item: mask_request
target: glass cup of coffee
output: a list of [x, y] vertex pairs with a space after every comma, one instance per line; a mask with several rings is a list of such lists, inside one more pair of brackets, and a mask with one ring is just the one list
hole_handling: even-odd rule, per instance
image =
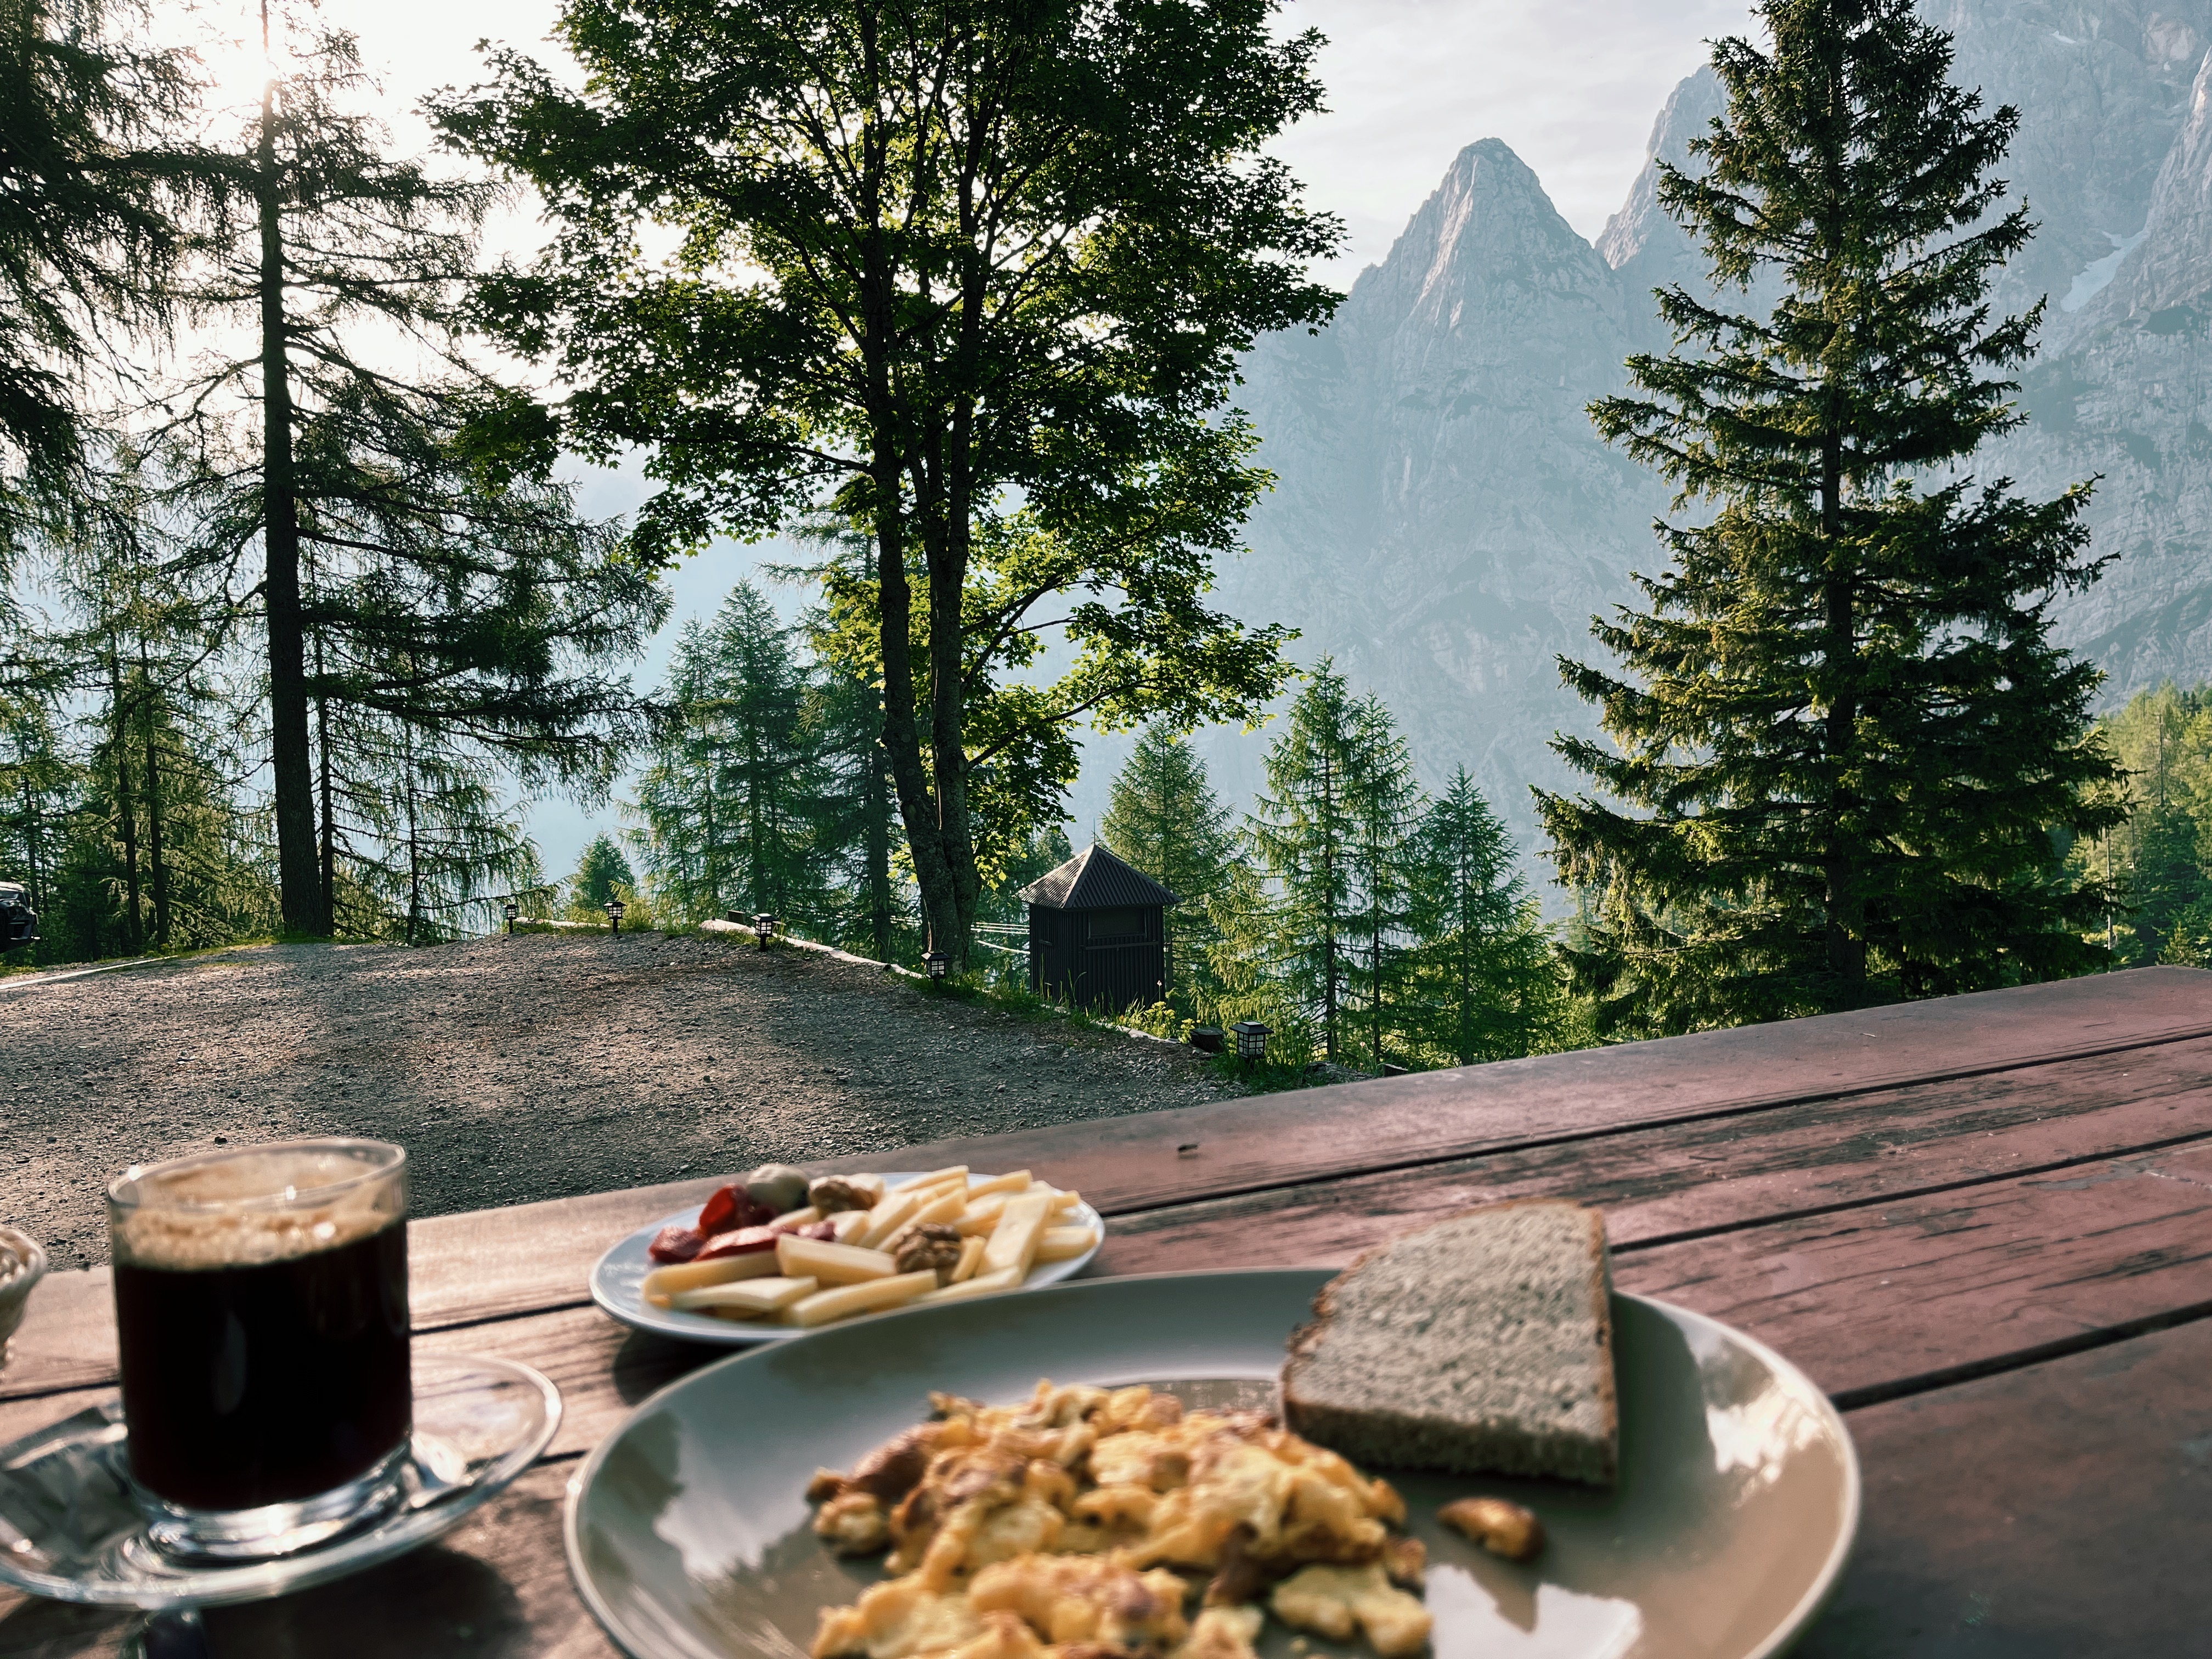
[[128, 1170], [109, 1186], [108, 1207], [130, 1474], [155, 1545], [179, 1557], [240, 1559], [285, 1555], [331, 1539], [374, 1518], [397, 1498], [408, 1457], [412, 1407], [405, 1233], [406, 1156], [398, 1146], [332, 1138], [234, 1148]]

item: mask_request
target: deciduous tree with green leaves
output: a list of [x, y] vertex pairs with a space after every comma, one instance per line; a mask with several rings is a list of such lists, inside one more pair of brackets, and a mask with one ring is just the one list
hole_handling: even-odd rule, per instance
[[[1911, 0], [1765, 0], [1756, 10], [1771, 44], [1729, 38], [1714, 50], [1727, 110], [1692, 147], [1701, 173], [1661, 165], [1659, 200], [1705, 249], [1721, 300], [1670, 287], [1657, 296], [1678, 349], [1630, 360], [1636, 392], [1592, 404], [1595, 425], [1710, 512], [1661, 527], [1670, 567], [1641, 583], [1649, 605], [1594, 626], [1623, 672], [1561, 661], [1619, 746], [1563, 737], [1559, 751], [1617, 802], [1538, 793], [1562, 879], [1600, 896], [1575, 970], [1609, 1027], [1650, 1034], [1780, 1018], [2074, 973], [2094, 963], [2106, 900], [2098, 883], [2064, 880], [2053, 836], [2094, 835], [2112, 821], [2113, 762], [2086, 728], [2097, 671], [2049, 643], [2049, 599], [2094, 580], [2082, 485], [2042, 502], [1963, 471], [1982, 441], [2021, 421], [2005, 372], [2031, 354], [2039, 313], [1993, 318], [1986, 297], [1992, 274], [2033, 233], [1994, 175], [2019, 117], [1952, 84], [1949, 37], [1921, 21]], [[1779, 295], [1769, 311], [1727, 308], [1755, 282]]]
[[[868, 635], [849, 666], [881, 682], [883, 739], [930, 934], [960, 964], [983, 883], [970, 772], [1015, 801], [1066, 785], [1068, 724], [1244, 718], [1282, 684], [1279, 629], [1249, 629], [1204, 604], [1212, 567], [1263, 484], [1247, 423], [1224, 414], [1239, 353], [1261, 332], [1324, 320], [1334, 297], [1304, 274], [1339, 238], [1263, 146], [1319, 102], [1313, 33], [1273, 34], [1275, 0], [567, 0], [557, 33], [585, 73], [580, 91], [520, 54], [499, 54], [493, 85], [446, 103], [448, 134], [538, 187], [556, 234], [542, 259], [488, 289], [484, 312], [512, 344], [566, 377], [568, 441], [595, 455], [644, 446], [662, 489], [644, 508], [635, 544], [647, 562], [700, 548], [715, 531], [755, 537], [829, 513], [862, 533], [870, 553], [849, 596]], [[1073, 646], [1076, 667], [1047, 685], [1018, 672], [1049, 638]], [[1006, 846], [1025, 846], [1039, 823], [1006, 823]]]

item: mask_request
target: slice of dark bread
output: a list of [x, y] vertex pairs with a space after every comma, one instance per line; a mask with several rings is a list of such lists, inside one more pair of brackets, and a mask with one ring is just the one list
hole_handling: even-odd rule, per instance
[[1609, 1486], [1617, 1472], [1618, 1442], [1607, 1250], [1601, 1214], [1564, 1200], [1516, 1200], [1469, 1211], [1406, 1235], [1364, 1255], [1316, 1297], [1316, 1321], [1294, 1334], [1281, 1384], [1285, 1420], [1293, 1431], [1363, 1465], [1560, 1478]]

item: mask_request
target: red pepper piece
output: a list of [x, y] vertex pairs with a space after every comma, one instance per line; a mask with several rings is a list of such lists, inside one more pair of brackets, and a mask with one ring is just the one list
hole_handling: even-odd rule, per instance
[[706, 1239], [750, 1223], [739, 1213], [746, 1203], [741, 1188], [732, 1183], [718, 1188], [703, 1205], [695, 1229]]
[[707, 1241], [704, 1236], [696, 1230], [671, 1224], [660, 1230], [648, 1246], [648, 1257], [657, 1263], [680, 1263], [694, 1260]]
[[764, 1226], [752, 1226], [726, 1231], [707, 1240], [693, 1260], [708, 1261], [773, 1249], [781, 1235]]

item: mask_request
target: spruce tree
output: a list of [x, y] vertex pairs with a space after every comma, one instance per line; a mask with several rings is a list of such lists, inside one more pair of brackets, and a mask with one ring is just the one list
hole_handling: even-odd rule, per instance
[[1187, 996], [1206, 971], [1207, 954], [1216, 939], [1206, 905], [1220, 887], [1237, 845], [1231, 817], [1211, 787], [1206, 765], [1184, 738], [1160, 724], [1148, 725], [1112, 784], [1108, 811], [1100, 826], [1103, 840], [1115, 853], [1174, 892], [1181, 902], [1165, 912], [1171, 988]]
[[1417, 829], [1425, 804], [1413, 770], [1409, 750], [1387, 708], [1372, 692], [1356, 707], [1352, 769], [1348, 775], [1347, 805], [1352, 829], [1358, 900], [1356, 949], [1364, 959], [1359, 991], [1369, 1058], [1378, 1070], [1387, 1062], [1412, 963], [1408, 948], [1413, 865]]
[[[1246, 823], [1246, 839], [1272, 890], [1267, 911], [1267, 969], [1315, 1024], [1326, 1057], [1334, 1062], [1359, 1039], [1376, 1066], [1387, 1054], [1392, 1004], [1403, 986], [1406, 857], [1420, 799], [1406, 748], [1388, 712], [1374, 696], [1357, 700], [1330, 660], [1324, 659], [1293, 704], [1265, 760], [1266, 783]], [[1247, 915], [1237, 926], [1249, 939], [1255, 919]]]
[[1563, 1015], [1563, 991], [1548, 931], [1516, 866], [1511, 836], [1464, 767], [1460, 767], [1422, 819], [1410, 868], [1409, 922], [1415, 937], [1413, 1033], [1424, 1047], [1462, 1065], [1525, 1055], [1549, 1045]]
[[819, 884], [813, 804], [822, 779], [807, 728], [807, 678], [788, 629], [756, 587], [740, 581], [709, 624], [687, 623], [672, 660], [666, 698], [669, 726], [650, 745], [635, 806], [642, 830], [631, 837], [655, 896], [686, 921], [720, 915], [733, 907], [810, 921]]
[[572, 908], [583, 911], [598, 911], [619, 893], [635, 891], [635, 876], [612, 836], [602, 832], [587, 845], [569, 882]]
[[1732, 38], [1714, 51], [1728, 109], [1692, 146], [1701, 176], [1661, 165], [1660, 201], [1704, 247], [1720, 292], [1778, 291], [1771, 313], [1731, 310], [1676, 286], [1657, 295], [1677, 349], [1629, 361], [1637, 392], [1591, 405], [1597, 428], [1678, 486], [1677, 505], [1709, 510], [1660, 528], [1670, 566], [1641, 584], [1649, 605], [1593, 627], [1625, 672], [1561, 662], [1568, 683], [1596, 705], [1618, 747], [1562, 737], [1558, 750], [1620, 804], [1538, 793], [1562, 880], [1599, 896], [1575, 969], [1607, 1024], [1649, 1033], [1774, 1018], [2063, 975], [2095, 963], [2105, 894], [2062, 879], [2053, 838], [2098, 833], [2116, 810], [2097, 795], [2114, 768], [2084, 726], [2098, 672], [2048, 642], [2048, 599], [2094, 581], [2082, 485], [2039, 503], [1962, 471], [1982, 441], [2021, 422], [2006, 372], [2030, 355], [2040, 312], [1993, 319], [1985, 299], [1993, 273], [2033, 232], [1993, 174], [2019, 118], [1949, 83], [1950, 41], [1903, 0], [1765, 0], [1769, 50]]

